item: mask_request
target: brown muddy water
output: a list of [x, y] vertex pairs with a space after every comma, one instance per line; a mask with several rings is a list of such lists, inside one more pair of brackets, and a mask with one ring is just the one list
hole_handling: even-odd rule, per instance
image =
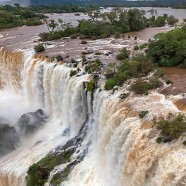
[[[129, 33], [130, 35], [139, 37], [137, 41], [132, 38], [129, 40], [125, 38], [117, 39], [112, 38], [108, 39], [92, 41], [85, 45], [80, 45], [81, 41], [78, 39], [73, 40], [69, 38], [56, 41], [46, 42], [46, 46], [47, 50], [42, 54], [45, 55], [51, 56], [59, 54], [63, 56], [63, 57], [67, 56], [71, 56], [73, 58], [80, 58], [82, 51], [86, 51], [89, 53], [102, 53], [105, 55], [97, 56], [106, 63], [110, 60], [112, 61], [115, 60], [115, 56], [119, 49], [123, 47], [126, 47], [130, 49], [139, 44], [139, 45], [147, 41], [155, 35], [160, 32], [166, 32], [173, 28], [169, 27], [164, 27], [160, 28], [148, 28], [138, 32]], [[29, 26], [31, 27], [26, 26], [15, 28], [5, 30], [0, 32], [0, 47], [4, 47], [9, 50], [26, 49], [32, 49], [38, 42], [39, 37], [38, 35], [43, 32], [47, 32], [47, 25], [41, 25], [39, 26]], [[49, 19], [59, 20], [59, 18], [63, 19], [66, 23], [70, 23], [73, 25], [77, 25], [79, 20], [88, 19], [88, 17], [86, 14], [80, 13], [80, 16], [77, 16], [73, 13], [65, 13], [61, 14], [48, 14]], [[93, 54], [91, 54], [87, 57], [92, 58]]]
[[186, 69], [177, 67], [166, 67], [168, 68], [164, 68], [166, 77], [172, 81], [173, 83], [174, 84], [169, 87], [168, 88], [171, 94], [176, 95], [174, 94], [186, 93]]
[[[81, 44], [81, 40], [68, 38], [62, 39], [55, 41], [46, 42], [46, 51], [41, 54], [43, 55], [54, 56], [58, 54], [62, 55], [64, 58], [69, 56], [72, 58], [77, 59], [81, 57], [81, 53], [84, 51], [88, 52], [87, 58], [90, 59], [95, 58], [99, 58], [104, 64], [115, 61], [116, 54], [121, 48], [125, 47], [132, 50], [134, 46], [142, 44], [153, 38], [157, 33], [166, 32], [174, 28], [166, 26], [165, 27], [151, 28], [147, 28], [141, 31], [137, 32], [133, 32], [126, 34], [126, 36], [130, 35], [132, 36], [129, 40], [128, 37], [119, 38], [119, 39], [112, 38], [89, 41], [86, 45]], [[0, 47], [4, 47], [10, 51], [15, 50], [23, 49], [24, 50], [33, 50], [33, 48], [38, 42], [39, 36], [38, 38], [39, 33], [46, 32], [48, 31], [46, 25], [41, 25], [39, 26], [26, 26], [4, 30], [0, 32]], [[162, 91], [165, 94], [175, 94], [182, 93], [186, 92], [186, 82], [185, 84], [186, 76], [186, 70], [178, 68], [165, 68], [166, 76], [173, 81], [173, 85]], [[84, 19], [88, 19], [88, 16], [80, 12], [80, 16], [75, 16], [74, 13], [65, 13], [63, 14], [48, 14], [49, 18], [57, 20], [58, 18], [62, 18], [67, 24], [69, 22], [73, 25], [77, 25], [78, 20]], [[168, 8], [157, 8], [158, 12], [161, 16], [162, 11], [170, 15], [174, 15], [181, 18], [186, 17], [186, 10], [176, 10]], [[133, 40], [136, 35], [138, 38], [137, 40]], [[95, 56], [96, 53], [102, 54]], [[66, 60], [71, 60], [70, 58]]]
[[183, 98], [174, 100], [174, 104], [176, 105], [178, 109], [182, 111], [186, 111], [186, 98], [184, 98], [184, 92], [185, 94], [186, 92], [186, 69], [177, 67], [166, 67], [168, 68], [164, 68], [166, 77], [172, 81], [174, 83], [171, 85], [160, 92], [166, 95], [177, 95], [181, 94], [183, 97]]

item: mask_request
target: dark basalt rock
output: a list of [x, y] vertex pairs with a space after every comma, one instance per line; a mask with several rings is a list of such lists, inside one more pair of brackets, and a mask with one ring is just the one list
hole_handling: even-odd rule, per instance
[[[27, 183], [27, 186], [32, 186], [37, 185], [44, 186], [48, 179], [52, 170], [57, 166], [63, 164], [67, 164], [65, 168], [62, 171], [55, 173], [50, 181], [50, 185], [52, 186], [56, 186], [60, 185], [63, 181], [67, 180], [68, 178], [69, 173], [73, 170], [74, 166], [75, 166], [83, 160], [85, 156], [88, 152], [89, 144], [85, 145], [82, 146], [82, 142], [88, 133], [89, 125], [88, 127], [88, 122], [85, 122], [85, 123], [81, 129], [80, 128], [79, 134], [75, 137], [66, 142], [66, 144], [60, 147], [60, 146], [53, 152], [54, 151], [51, 152], [45, 157], [36, 163], [30, 166], [28, 170], [26, 179]], [[75, 154], [77, 155], [73, 157], [74, 153]]]
[[0, 124], [0, 156], [4, 155], [14, 150], [15, 150], [17, 143], [18, 145], [19, 140], [18, 135], [14, 127], [12, 126], [7, 125], [9, 124]]
[[48, 116], [44, 113], [42, 109], [38, 109], [37, 111], [33, 112], [27, 113], [21, 116], [18, 121], [17, 124], [19, 128], [22, 133], [27, 135], [35, 132], [45, 124], [48, 118]]

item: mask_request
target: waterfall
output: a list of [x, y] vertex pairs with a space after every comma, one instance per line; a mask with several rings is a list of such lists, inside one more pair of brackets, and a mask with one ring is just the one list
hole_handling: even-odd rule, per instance
[[10, 87], [19, 88], [20, 88], [21, 78], [21, 71], [23, 64], [23, 56], [22, 52], [18, 51], [11, 52], [7, 51], [3, 48], [0, 48], [0, 87], [5, 86], [5, 85]]
[[[18, 52], [9, 53], [2, 48], [0, 53], [1, 73], [0, 80], [3, 84], [4, 89], [0, 90], [0, 95], [4, 95], [7, 86], [15, 90], [14, 93], [9, 92], [10, 96], [19, 96], [18, 101], [12, 101], [11, 106], [24, 108], [19, 113], [30, 111], [40, 108], [47, 112], [50, 118], [46, 125], [36, 133], [26, 139], [23, 136], [20, 146], [14, 151], [0, 159], [0, 186], [26, 186], [25, 179], [29, 166], [43, 158], [49, 153], [55, 152], [55, 149], [63, 148], [71, 144], [75, 144], [72, 158], [73, 167], [66, 180], [60, 185], [69, 186], [153, 186], [186, 185], [186, 162], [185, 157], [186, 153], [186, 149], [179, 141], [168, 144], [157, 144], [155, 140], [158, 133], [152, 122], [153, 117], [166, 117], [171, 113], [176, 113], [180, 111], [174, 106], [171, 100], [165, 98], [165, 96], [155, 92], [150, 93], [148, 96], [137, 96], [132, 94], [124, 100], [120, 100], [119, 96], [126, 88], [125, 86], [114, 94], [111, 92], [98, 88], [92, 92], [86, 91], [86, 82], [91, 81], [92, 77], [88, 74], [84, 74], [83, 70], [78, 73], [78, 75], [70, 77], [71, 70], [77, 70], [70, 67], [66, 64], [55, 61], [50, 62], [47, 58], [40, 56], [36, 56], [29, 52], [24, 53]], [[68, 164], [59, 165], [50, 173], [49, 180], [45, 185], [50, 185], [50, 181], [54, 175], [64, 169]], [[148, 118], [143, 119], [139, 118], [138, 113], [144, 110], [149, 110]], [[0, 97], [0, 109], [2, 102]]]

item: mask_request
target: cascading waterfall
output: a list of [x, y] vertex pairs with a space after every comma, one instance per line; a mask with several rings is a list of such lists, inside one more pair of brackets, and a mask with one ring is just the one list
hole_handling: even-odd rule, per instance
[[17, 89], [20, 88], [21, 76], [20, 70], [22, 69], [23, 63], [23, 57], [22, 52], [18, 51], [11, 52], [7, 51], [3, 48], [0, 48], [0, 87], [6, 86], [13, 87]]
[[[46, 125], [36, 133], [26, 139], [23, 138], [20, 145], [16, 150], [0, 159], [0, 186], [22, 186], [26, 185], [25, 178], [29, 166], [38, 161], [57, 148], [62, 147], [68, 141], [74, 139], [70, 144], [75, 144], [75, 150], [72, 156], [72, 169], [66, 179], [61, 185], [70, 186], [141, 186], [149, 185], [158, 186], [186, 185], [186, 162], [185, 158], [186, 152], [185, 148], [179, 141], [168, 144], [158, 144], [155, 142], [158, 132], [153, 126], [152, 121], [154, 117], [166, 117], [170, 113], [175, 113], [179, 112], [170, 99], [166, 99], [164, 95], [153, 92], [147, 96], [136, 96], [132, 94], [127, 98], [123, 100], [119, 99], [119, 95], [126, 89], [125, 85], [122, 90], [119, 90], [113, 94], [97, 88], [93, 93], [86, 90], [86, 82], [91, 81], [91, 75], [85, 74], [82, 69], [77, 76], [70, 77], [71, 68], [67, 65], [55, 61], [51, 63], [45, 58], [28, 53], [16, 60], [16, 64], [21, 64], [14, 68], [14, 59], [7, 60], [8, 53], [2, 48], [0, 55], [1, 67], [4, 71], [0, 79], [4, 84], [22, 90], [17, 92], [26, 106], [24, 108], [26, 112], [41, 108], [49, 114], [50, 119]], [[64, 169], [67, 164], [62, 164], [57, 167], [50, 173], [49, 180], [45, 185], [50, 185], [50, 181], [54, 175]], [[147, 118], [141, 120], [138, 116], [138, 112], [148, 109], [149, 113]], [[17, 101], [14, 106], [19, 106]], [[6, 80], [4, 76], [6, 72]], [[1, 92], [5, 92], [4, 88]]]

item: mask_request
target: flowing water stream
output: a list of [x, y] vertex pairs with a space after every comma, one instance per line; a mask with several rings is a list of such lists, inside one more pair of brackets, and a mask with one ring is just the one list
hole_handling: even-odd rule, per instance
[[[73, 69], [66, 64], [54, 62], [49, 62], [46, 58], [39, 56], [34, 56], [32, 52], [26, 51], [25, 52], [17, 51], [10, 53], [1, 48], [0, 55], [0, 80], [2, 87], [0, 94], [0, 116], [6, 119], [10, 124], [15, 126], [18, 118], [23, 114], [38, 109], [42, 109], [50, 116], [47, 124], [34, 134], [26, 138], [23, 136], [20, 137], [20, 144], [17, 149], [0, 159], [0, 186], [26, 186], [25, 177], [29, 166], [46, 156], [49, 152], [53, 152], [57, 147], [61, 147], [68, 141], [79, 135], [81, 140], [81, 145], [77, 146], [76, 152], [73, 158], [76, 159], [78, 155], [83, 154], [81, 160], [75, 164], [69, 175], [61, 185], [68, 186], [176, 186], [186, 185], [186, 149], [180, 141], [169, 143], [171, 144], [158, 144], [155, 142], [158, 132], [153, 126], [152, 119], [155, 117], [166, 117], [170, 113], [175, 113], [180, 112], [171, 100], [156, 92], [152, 92], [147, 96], [137, 96], [132, 94], [127, 98], [123, 100], [119, 99], [119, 95], [128, 88], [126, 85], [115, 93], [103, 91], [102, 76], [96, 90], [92, 93], [86, 91], [86, 82], [91, 81], [91, 75], [85, 74], [82, 67], [78, 76], [70, 77], [70, 71]], [[144, 110], [149, 110], [148, 118], [143, 119], [139, 118], [138, 113]], [[51, 172], [49, 179], [57, 172], [61, 170], [64, 165], [60, 165], [55, 170]], [[49, 181], [45, 185], [50, 185]]]

